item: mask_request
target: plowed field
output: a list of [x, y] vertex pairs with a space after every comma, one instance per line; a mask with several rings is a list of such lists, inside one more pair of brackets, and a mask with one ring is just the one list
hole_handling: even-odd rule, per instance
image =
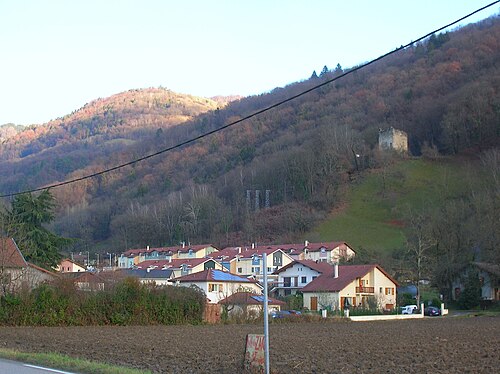
[[[272, 373], [491, 373], [500, 372], [500, 317], [442, 317], [406, 321], [352, 322], [279, 323], [270, 325], [270, 360]], [[2, 347], [33, 352], [57, 352], [76, 357], [151, 370], [156, 373], [239, 373], [243, 371], [242, 364], [246, 333], [262, 333], [261, 325], [215, 325], [211, 326], [200, 326], [62, 327], [0, 327], [0, 343]]]

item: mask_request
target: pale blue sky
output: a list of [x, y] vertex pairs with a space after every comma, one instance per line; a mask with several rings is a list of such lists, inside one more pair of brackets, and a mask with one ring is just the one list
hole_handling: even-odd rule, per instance
[[[68, 114], [91, 100], [135, 88], [164, 86], [176, 92], [202, 96], [259, 94], [290, 83], [308, 78], [314, 70], [320, 72], [324, 65], [334, 68], [338, 62], [344, 67], [350, 67], [372, 59], [483, 6], [492, 2], [488, 0], [412, 0], [360, 0], [356, 1], [316, 0], [295, 1], [291, 0], [222, 0], [218, 1], [174, 0], [0, 0], [0, 123], [39, 124]], [[464, 23], [474, 22], [500, 12], [498, 3]]]

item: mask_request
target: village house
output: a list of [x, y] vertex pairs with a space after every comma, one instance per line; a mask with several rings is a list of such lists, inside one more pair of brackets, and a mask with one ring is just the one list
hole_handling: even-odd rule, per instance
[[360, 307], [364, 308], [375, 307], [379, 309], [392, 310], [396, 304], [396, 291], [398, 284], [389, 274], [378, 265], [341, 265], [333, 264], [333, 273], [324, 273], [302, 288], [304, 308], [314, 311], [321, 310], [341, 310], [345, 307]]
[[453, 292], [452, 297], [454, 301], [458, 300], [465, 287], [465, 283], [468, 275], [468, 271], [477, 271], [481, 287], [481, 299], [483, 300], [500, 301], [500, 265], [482, 262], [474, 262], [463, 272], [462, 276], [458, 277], [453, 283]]
[[208, 269], [213, 269], [222, 270], [223, 268], [222, 264], [213, 259], [207, 258], [193, 258], [189, 259], [181, 259], [159, 260], [146, 260], [133, 267], [137, 269], [148, 270], [172, 270], [172, 277], [174, 278], [202, 271]]
[[103, 291], [105, 287], [105, 281], [98, 274], [88, 271], [82, 272], [65, 272], [61, 274], [61, 278], [70, 280], [74, 285], [77, 290], [84, 291]]
[[118, 259], [118, 267], [123, 269], [126, 268], [131, 268], [135, 265], [137, 265], [145, 261], [154, 260], [164, 260], [185, 259], [204, 258], [209, 256], [218, 251], [216, 247], [210, 244], [194, 245], [186, 245], [183, 243], [179, 246], [167, 247], [151, 248], [148, 246], [143, 249], [131, 249], [124, 252]]
[[252, 245], [252, 247], [229, 247], [217, 252], [217, 259], [232, 273], [238, 275], [247, 277], [251, 276], [257, 279], [261, 279], [263, 275], [263, 260], [262, 256], [266, 256], [266, 270], [272, 281], [272, 273], [282, 267], [294, 261], [290, 256], [284, 253], [280, 246], [276, 245], [268, 246], [256, 246]]
[[318, 277], [323, 274], [329, 274], [333, 273], [333, 265], [326, 262], [318, 262], [311, 260], [297, 260], [275, 271], [274, 274], [279, 276], [276, 285], [271, 291], [274, 295], [282, 297], [293, 294], [295, 294], [308, 284]]
[[320, 262], [326, 262], [332, 264], [338, 262], [339, 260], [343, 260], [347, 261], [353, 258], [356, 254], [354, 250], [345, 242], [336, 242], [314, 243], [310, 243], [306, 241], [303, 251], [303, 255], [301, 259], [310, 260]]
[[257, 294], [261, 294], [262, 286], [255, 280], [239, 276], [225, 271], [214, 269], [206, 269], [206, 270], [179, 277], [172, 280], [173, 284], [180, 286], [188, 287], [195, 286], [201, 289], [205, 294], [210, 304], [217, 304], [222, 300], [237, 292], [249, 292]]
[[62, 273], [87, 272], [86, 271], [88, 270], [82, 265], [70, 259], [66, 258], [62, 260], [61, 260], [59, 264], [55, 267], [55, 271]]
[[175, 278], [175, 274], [173, 269], [169, 268], [151, 268], [149, 267], [145, 269], [123, 269], [125, 276], [137, 278], [141, 283], [146, 284], [154, 284], [160, 286], [171, 285], [170, 281]]
[[24, 289], [29, 290], [34, 288], [43, 283], [52, 281], [58, 278], [58, 275], [52, 272], [35, 265], [27, 262], [18, 247], [13, 238], [0, 237], [0, 295], [8, 293], [14, 293]]

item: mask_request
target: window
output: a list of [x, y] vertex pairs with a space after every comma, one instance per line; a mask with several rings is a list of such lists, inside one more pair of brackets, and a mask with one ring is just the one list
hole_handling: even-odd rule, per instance
[[316, 276], [312, 276], [312, 280], [316, 279], [318, 277]]
[[306, 283], [307, 281], [307, 277], [306, 276], [302, 276], [301, 279], [301, 283]]
[[242, 269], [240, 266], [238, 269], [237, 267], [237, 272], [240, 273], [242, 273]]
[[379, 293], [382, 294], [383, 293], [383, 289], [381, 286], [379, 289]]
[[272, 272], [272, 267], [267, 267], [267, 272], [270, 273]]
[[391, 288], [386, 287], [385, 290], [385, 295], [394, 295], [394, 290], [395, 289]]
[[211, 292], [218, 292], [216, 291], [222, 292], [222, 284], [213, 284], [209, 283], [208, 286], [208, 291]]

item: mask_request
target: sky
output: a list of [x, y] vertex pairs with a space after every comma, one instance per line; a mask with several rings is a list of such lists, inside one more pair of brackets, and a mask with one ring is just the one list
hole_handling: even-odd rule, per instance
[[[91, 101], [131, 89], [162, 86], [176, 92], [206, 97], [221, 95], [257, 95], [291, 83], [309, 78], [314, 70], [319, 73], [325, 65], [332, 70], [339, 62], [344, 69], [366, 62], [409, 42], [492, 2], [494, 0], [381, 0], [337, 1], [333, 0], [28, 0], [0, 0], [0, 124], [41, 124], [70, 113]], [[464, 21], [462, 25], [483, 19], [500, 12], [499, 3]]]

